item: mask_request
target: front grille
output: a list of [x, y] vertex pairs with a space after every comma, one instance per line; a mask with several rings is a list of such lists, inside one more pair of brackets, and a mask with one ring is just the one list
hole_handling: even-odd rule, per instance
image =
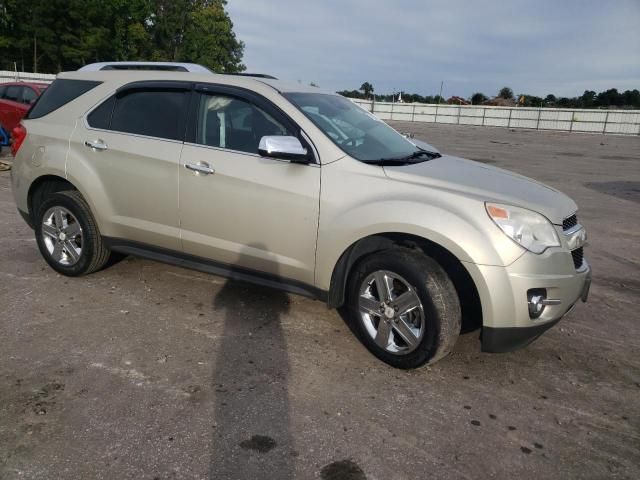
[[572, 255], [575, 268], [578, 269], [582, 266], [583, 262], [583, 247], [581, 247], [571, 252]]
[[563, 220], [563, 231], [566, 231], [577, 225], [577, 215], [575, 214]]

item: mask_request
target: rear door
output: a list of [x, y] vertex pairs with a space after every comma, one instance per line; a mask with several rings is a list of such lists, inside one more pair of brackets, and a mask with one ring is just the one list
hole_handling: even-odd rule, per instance
[[101, 226], [116, 243], [125, 240], [180, 251], [178, 207], [178, 166], [184, 138], [186, 113], [190, 95], [190, 84], [180, 82], [136, 82], [122, 88], [87, 115], [84, 123], [80, 122], [72, 137], [72, 149], [81, 150], [83, 162], [69, 163], [70, 173], [93, 179], [101, 194], [101, 200], [94, 207], [98, 214]]
[[[265, 99], [247, 91], [230, 87], [201, 85], [196, 87], [190, 112], [188, 137], [180, 160], [180, 211], [182, 243], [186, 253], [210, 259], [238, 269], [247, 269], [312, 285], [314, 280], [315, 254], [319, 207], [320, 183], [320, 164], [303, 165], [261, 156], [257, 152], [260, 138], [265, 135], [289, 135], [301, 137], [300, 129], [273, 105]], [[200, 167], [209, 168], [209, 174], [192, 170]]]

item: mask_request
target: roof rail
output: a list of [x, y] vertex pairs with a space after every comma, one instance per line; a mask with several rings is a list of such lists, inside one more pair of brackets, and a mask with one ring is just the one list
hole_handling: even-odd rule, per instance
[[200, 73], [213, 73], [207, 68], [198, 64], [178, 62], [149, 62], [124, 61], [120, 62], [102, 62], [89, 64], [80, 68], [79, 71], [94, 71], [117, 70], [148, 70], [171, 71], [193, 72]]
[[277, 78], [271, 75], [259, 73], [225, 73], [223, 74], [229, 75], [242, 76], [260, 78], [272, 79], [277, 80]]

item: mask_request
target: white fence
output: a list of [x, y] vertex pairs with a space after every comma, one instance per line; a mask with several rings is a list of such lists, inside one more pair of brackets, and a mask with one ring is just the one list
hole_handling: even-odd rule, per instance
[[5, 83], [19, 81], [32, 82], [51, 83], [57, 76], [53, 74], [32, 73], [24, 72], [6, 71], [0, 70], [0, 84]]
[[433, 104], [376, 102], [358, 99], [351, 100], [383, 120], [392, 120], [484, 126], [562, 131], [609, 134], [640, 135], [640, 110], [599, 110], [513, 107], [439, 105]]

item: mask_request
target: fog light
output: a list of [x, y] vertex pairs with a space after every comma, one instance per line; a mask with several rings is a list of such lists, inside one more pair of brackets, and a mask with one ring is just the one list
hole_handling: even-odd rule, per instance
[[555, 305], [560, 305], [562, 300], [552, 299], [547, 299], [547, 290], [543, 288], [529, 289], [527, 292], [528, 309], [530, 318], [535, 319], [539, 318], [543, 312], [546, 306]]

